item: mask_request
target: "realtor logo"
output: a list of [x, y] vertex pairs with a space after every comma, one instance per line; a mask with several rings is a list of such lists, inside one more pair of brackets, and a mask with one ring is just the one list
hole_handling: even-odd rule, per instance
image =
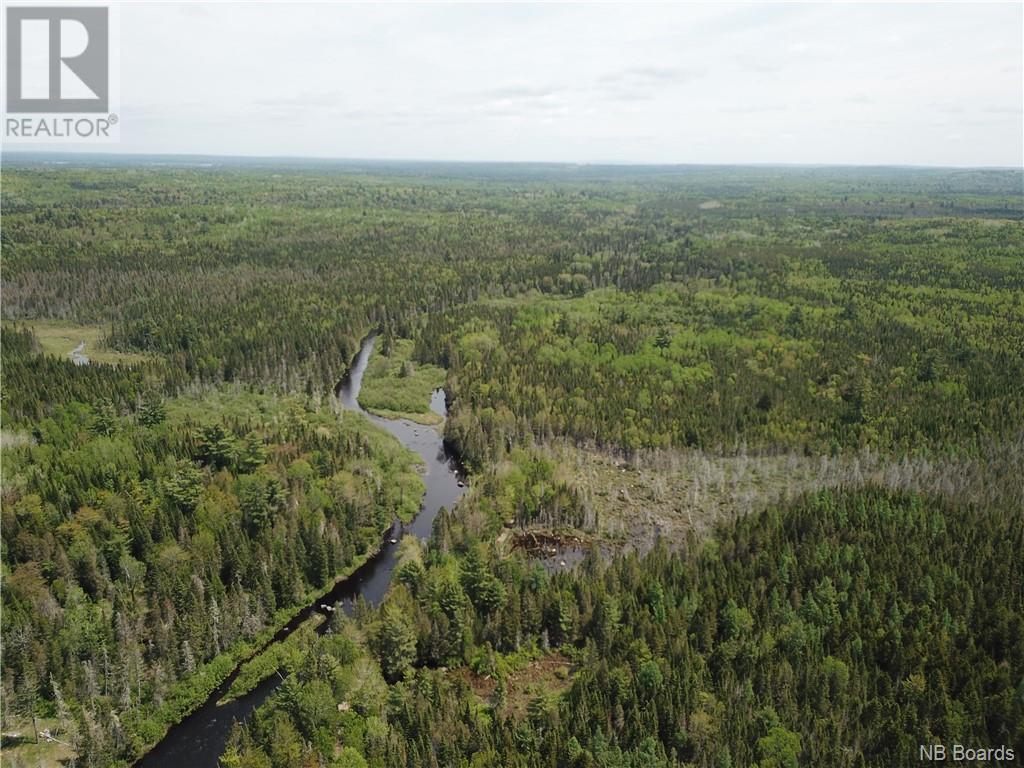
[[5, 8], [5, 65], [3, 119], [3, 140], [12, 143], [108, 143], [120, 141], [119, 116], [119, 16], [117, 7], [87, 6], [40, 6], [21, 4]]
[[109, 32], [108, 9], [104, 7], [7, 7], [7, 38], [7, 113], [106, 113], [109, 108], [110, 85], [109, 70]]

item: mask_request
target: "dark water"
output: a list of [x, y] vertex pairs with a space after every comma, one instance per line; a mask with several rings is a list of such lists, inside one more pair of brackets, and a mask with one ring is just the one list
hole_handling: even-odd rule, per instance
[[[344, 410], [356, 412], [389, 432], [423, 459], [426, 490], [419, 514], [407, 525], [396, 524], [384, 538], [381, 551], [350, 576], [305, 608], [274, 637], [271, 644], [282, 640], [315, 612], [329, 614], [325, 607], [341, 603], [349, 613], [355, 599], [361, 595], [369, 604], [378, 604], [386, 593], [397, 561], [398, 547], [390, 541], [410, 533], [422, 539], [429, 537], [435, 519], [441, 507], [452, 508], [463, 492], [457, 463], [444, 446], [439, 428], [423, 426], [406, 420], [389, 420], [368, 414], [358, 405], [358, 396], [366, 366], [374, 348], [377, 334], [371, 334], [364, 342], [348, 373], [337, 390]], [[282, 681], [277, 674], [263, 681], [252, 692], [223, 706], [215, 704], [227, 691], [239, 670], [235, 670], [203, 705], [171, 729], [157, 746], [136, 763], [136, 768], [217, 768], [233, 723], [247, 719], [255, 709], [263, 703]], [[431, 408], [440, 415], [446, 415], [444, 390], [437, 390], [432, 397]], [[318, 631], [325, 631], [329, 623], [325, 622]], [[347, 412], [342, 418], [357, 418]]]

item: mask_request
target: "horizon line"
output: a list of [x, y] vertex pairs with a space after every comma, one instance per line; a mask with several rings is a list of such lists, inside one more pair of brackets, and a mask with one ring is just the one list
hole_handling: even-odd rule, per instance
[[878, 168], [932, 170], [972, 170], [1024, 172], [1024, 165], [959, 165], [875, 163], [753, 161], [711, 162], [651, 162], [606, 160], [584, 161], [558, 160], [466, 160], [406, 157], [402, 158], [301, 155], [251, 155], [217, 154], [201, 152], [133, 151], [118, 151], [63, 149], [48, 149], [3, 147], [0, 151], [0, 167], [5, 156], [15, 155], [93, 156], [128, 159], [151, 157], [174, 158], [193, 158], [262, 161], [303, 161], [386, 164], [386, 163], [436, 165], [446, 164], [467, 165], [544, 166], [590, 168], [681, 168], [685, 167], [716, 168], [744, 167], [759, 168]]

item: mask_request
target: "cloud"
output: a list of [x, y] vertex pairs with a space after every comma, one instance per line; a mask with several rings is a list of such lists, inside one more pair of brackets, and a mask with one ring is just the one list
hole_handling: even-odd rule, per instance
[[677, 66], [637, 66], [610, 72], [606, 72], [598, 77], [588, 90], [591, 96], [597, 100], [624, 103], [633, 102], [654, 101], [660, 98], [667, 98], [674, 89], [693, 83], [705, 74], [705, 70], [697, 67]]
[[722, 113], [745, 114], [756, 114], [772, 112], [781, 112], [789, 110], [789, 105], [785, 103], [772, 103], [770, 104], [759, 104], [731, 106], [727, 106], [720, 109]]
[[735, 58], [738, 68], [742, 71], [758, 74], [775, 74], [780, 72], [784, 69], [784, 65], [777, 60], [770, 60], [766, 58], [747, 54], [741, 54]]
[[342, 91], [332, 90], [317, 92], [306, 92], [294, 94], [283, 94], [270, 98], [255, 99], [252, 103], [254, 107], [264, 109], [335, 109], [344, 107], [349, 98]]
[[537, 98], [552, 95], [561, 88], [554, 86], [520, 85], [511, 84], [509, 85], [487, 89], [476, 92], [476, 95], [484, 99], [495, 100], [507, 99], [512, 100]]
[[[819, 4], [470, 4], [393, 6], [338, 3], [126, 3], [121, 11], [122, 149], [137, 152], [205, 152], [453, 159], [655, 162], [808, 162], [1011, 165], [1021, 163], [1021, 9], [1007, 5]], [[955, 132], [964, 138], [955, 144], [944, 137]]]
[[640, 67], [631, 67], [620, 71], [605, 73], [599, 77], [599, 83], [642, 85], [665, 84], [680, 84], [689, 82], [703, 74], [703, 69], [675, 66], [642, 66]]

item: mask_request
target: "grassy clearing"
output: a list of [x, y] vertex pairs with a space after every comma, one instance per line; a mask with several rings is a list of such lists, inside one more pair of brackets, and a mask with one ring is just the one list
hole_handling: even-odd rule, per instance
[[35, 438], [27, 432], [5, 429], [0, 431], [0, 448], [18, 448], [23, 446], [36, 444]]
[[422, 424], [433, 425], [442, 423], [442, 417], [430, 409], [430, 402], [433, 391], [443, 386], [446, 374], [443, 368], [432, 365], [412, 362], [413, 341], [400, 339], [392, 343], [388, 355], [383, 354], [386, 346], [383, 341], [377, 345], [377, 351], [371, 358], [364, 376], [359, 402], [367, 411], [388, 418], [405, 418]]
[[[60, 729], [58, 721], [54, 718], [38, 718], [36, 724], [40, 733], [37, 744], [32, 722], [28, 720], [5, 725], [0, 744], [2, 755], [2, 763], [5, 768], [63, 768], [74, 758], [74, 752], [68, 744], [73, 735]], [[53, 734], [49, 740], [43, 733]]]
[[280, 669], [300, 662], [315, 635], [315, 629], [327, 619], [321, 614], [317, 613], [312, 615], [284, 640], [273, 645], [244, 664], [226, 694], [218, 701], [218, 705], [223, 705], [249, 693], [257, 687], [259, 683]]
[[105, 343], [106, 332], [102, 326], [78, 325], [55, 321], [34, 321], [25, 324], [32, 330], [44, 353], [68, 359], [71, 352], [84, 342], [85, 346], [82, 352], [92, 362], [119, 365], [131, 365], [143, 362], [151, 358], [141, 354], [120, 352], [109, 348]]

